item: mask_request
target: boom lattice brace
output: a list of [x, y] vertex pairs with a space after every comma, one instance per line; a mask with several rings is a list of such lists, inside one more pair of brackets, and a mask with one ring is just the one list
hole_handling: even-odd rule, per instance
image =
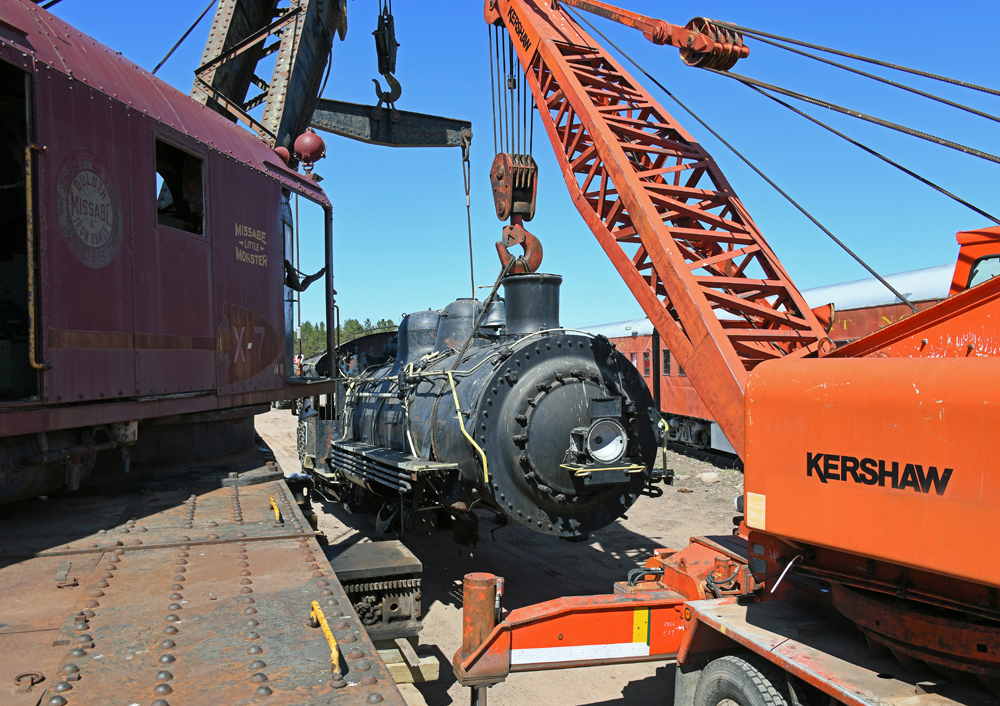
[[486, 19], [507, 26], [575, 205], [738, 453], [743, 456], [743, 397], [749, 369], [766, 360], [812, 354], [833, 345], [711, 156], [603, 49], [558, 8], [529, 0], [487, 0]]

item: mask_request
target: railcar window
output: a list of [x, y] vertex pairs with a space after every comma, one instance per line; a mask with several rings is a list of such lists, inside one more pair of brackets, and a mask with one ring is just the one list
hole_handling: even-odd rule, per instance
[[157, 224], [176, 228], [191, 233], [200, 235], [204, 234], [204, 194], [202, 160], [172, 145], [156, 140]]
[[649, 352], [643, 352], [643, 374], [646, 378], [650, 376], [650, 360], [651, 360]]
[[671, 362], [670, 351], [667, 349], [663, 349], [662, 354], [662, 368], [661, 368], [663, 376], [670, 376], [671, 372]]
[[677, 375], [682, 377], [686, 377], [685, 373], [679, 364], [678, 363], [677, 370]]
[[638, 369], [638, 357], [637, 353], [633, 352], [634, 353], [630, 353], [630, 358], [631, 362], [636, 369]]
[[971, 269], [968, 287], [973, 287], [994, 277], [1000, 274], [1000, 255], [985, 256], [976, 261]]

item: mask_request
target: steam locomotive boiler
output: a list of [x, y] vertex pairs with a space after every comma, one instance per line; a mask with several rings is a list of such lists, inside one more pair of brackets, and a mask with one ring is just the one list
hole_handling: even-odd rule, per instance
[[405, 527], [429, 530], [443, 511], [454, 523], [456, 540], [468, 544], [475, 536], [473, 508], [487, 508], [539, 533], [579, 541], [623, 515], [653, 478], [653, 461], [664, 434], [653, 401], [636, 368], [605, 338], [559, 327], [559, 275], [522, 273], [503, 279], [505, 297], [492, 303], [477, 328], [483, 305], [472, 299], [459, 299], [440, 311], [423, 311], [404, 316], [397, 335], [395, 356], [383, 364], [362, 369], [347, 379], [340, 423], [325, 423], [317, 415], [303, 414], [299, 433], [300, 455], [318, 490], [354, 507], [366, 507], [388, 525], [396, 518]]

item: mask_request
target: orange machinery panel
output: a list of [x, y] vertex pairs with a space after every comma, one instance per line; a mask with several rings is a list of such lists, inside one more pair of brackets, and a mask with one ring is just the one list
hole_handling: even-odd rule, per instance
[[1000, 432], [1000, 360], [986, 357], [950, 358], [881, 358], [778, 361], [761, 364], [751, 373], [746, 399], [745, 509], [747, 525], [775, 536], [1000, 587], [1000, 543], [991, 529], [1000, 515], [1000, 467], [995, 448]]

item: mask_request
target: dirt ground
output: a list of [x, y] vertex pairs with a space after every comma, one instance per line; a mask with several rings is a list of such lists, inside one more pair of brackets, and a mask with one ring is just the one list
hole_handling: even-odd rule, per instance
[[[675, 471], [675, 485], [664, 487], [661, 497], [641, 497], [625, 517], [594, 535], [589, 542], [574, 544], [539, 535], [512, 523], [498, 528], [491, 515], [481, 515], [479, 547], [471, 550], [454, 544], [450, 530], [439, 529], [430, 535], [404, 537], [405, 543], [423, 563], [423, 605], [425, 613], [420, 652], [436, 654], [442, 665], [438, 682], [416, 685], [429, 706], [469, 703], [469, 693], [454, 680], [449, 661], [461, 643], [462, 576], [473, 571], [487, 571], [506, 578], [504, 607], [511, 609], [563, 596], [610, 593], [614, 581], [624, 580], [629, 570], [641, 566], [657, 547], [683, 548], [692, 536], [731, 533], [735, 496], [742, 494], [742, 474], [668, 451], [665, 455], [666, 466]], [[516, 674], [489, 691], [489, 706], [552, 706], [621, 704], [641, 698], [668, 706], [673, 700], [673, 666], [651, 663]], [[256, 418], [257, 432], [269, 445], [286, 474], [299, 470], [296, 451], [296, 420], [289, 411], [274, 411]], [[341, 507], [329, 504], [316, 505], [322, 530], [335, 550], [375, 538], [366, 515], [351, 515]], [[717, 472], [720, 481], [708, 485], [695, 477], [702, 472]]]

